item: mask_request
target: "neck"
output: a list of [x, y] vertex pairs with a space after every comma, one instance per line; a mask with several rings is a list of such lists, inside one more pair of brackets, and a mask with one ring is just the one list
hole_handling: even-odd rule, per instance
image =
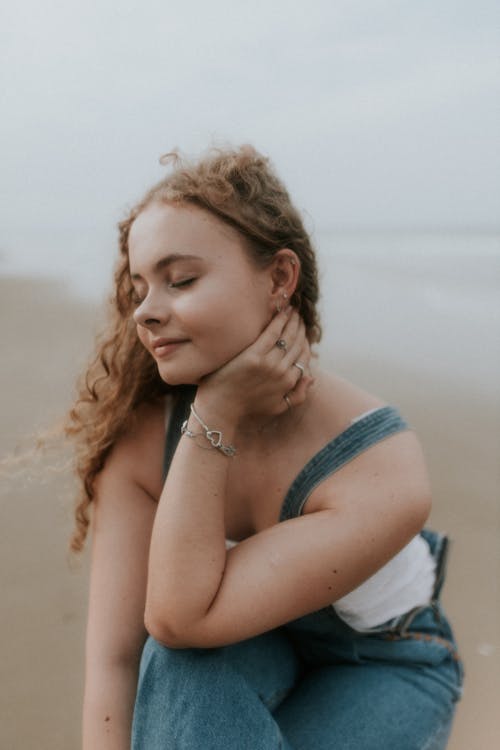
[[278, 415], [274, 417], [265, 416], [257, 414], [248, 416], [238, 427], [237, 436], [240, 442], [252, 442], [255, 440], [262, 441], [268, 438], [273, 438], [279, 434], [282, 441], [284, 435], [290, 434], [300, 426], [306, 415], [310, 410], [315, 397], [315, 384], [309, 388], [305, 399], [300, 405], [289, 408]]

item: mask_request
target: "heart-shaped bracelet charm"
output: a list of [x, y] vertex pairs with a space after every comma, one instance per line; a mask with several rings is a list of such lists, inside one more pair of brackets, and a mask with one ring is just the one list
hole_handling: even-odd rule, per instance
[[222, 445], [222, 433], [217, 430], [206, 430], [206, 437], [209, 441], [213, 447], [218, 448]]

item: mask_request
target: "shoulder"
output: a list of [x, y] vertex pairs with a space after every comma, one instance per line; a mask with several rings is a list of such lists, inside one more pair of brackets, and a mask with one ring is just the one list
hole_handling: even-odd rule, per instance
[[[427, 517], [430, 506], [430, 483], [423, 450], [419, 438], [409, 424], [407, 429], [399, 430], [374, 442], [323, 480], [311, 494], [304, 512], [311, 512], [327, 509], [338, 509], [345, 504], [361, 512], [365, 510], [365, 501], [382, 510], [391, 497], [405, 498], [408, 507], [419, 516]], [[332, 436], [338, 435], [352, 425], [353, 421], [368, 411], [389, 405], [384, 400], [335, 375], [327, 375], [322, 382], [322, 393], [319, 401], [326, 424], [334, 426]]]
[[138, 485], [154, 499], [158, 499], [162, 488], [163, 455], [164, 451], [166, 428], [166, 423], [170, 406], [170, 400], [167, 396], [153, 403], [145, 403], [138, 406], [128, 428], [120, 438], [115, 443], [103, 469], [103, 474], [114, 474], [119, 473]]
[[366, 390], [335, 373], [320, 370], [317, 374], [311, 417], [315, 420], [316, 430], [323, 432], [322, 437], [326, 442], [350, 426], [353, 420], [370, 410], [384, 406], [388, 403], [378, 396]]

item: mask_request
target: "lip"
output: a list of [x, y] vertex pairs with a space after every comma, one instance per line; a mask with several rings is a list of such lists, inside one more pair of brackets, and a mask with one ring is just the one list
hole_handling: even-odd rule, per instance
[[162, 357], [168, 355], [176, 349], [182, 344], [188, 341], [185, 339], [180, 339], [160, 338], [152, 341], [152, 347], [155, 357]]

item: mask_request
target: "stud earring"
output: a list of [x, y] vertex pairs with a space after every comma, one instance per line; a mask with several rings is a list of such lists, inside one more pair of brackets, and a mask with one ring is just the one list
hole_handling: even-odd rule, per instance
[[[280, 313], [282, 309], [281, 303], [278, 301], [276, 304], [276, 309], [277, 313]], [[283, 293], [282, 296], [285, 301], [288, 299], [288, 295], [285, 293]]]

